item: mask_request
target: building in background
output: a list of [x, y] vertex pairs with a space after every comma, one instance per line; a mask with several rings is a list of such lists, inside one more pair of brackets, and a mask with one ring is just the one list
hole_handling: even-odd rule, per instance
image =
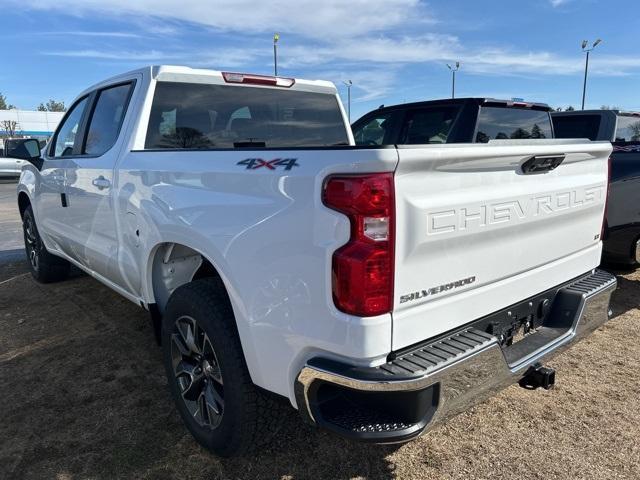
[[12, 133], [7, 131], [5, 126], [5, 121], [16, 121], [14, 137], [22, 137], [37, 138], [41, 140], [46, 140], [52, 135], [65, 113], [66, 112], [31, 111], [11, 109], [13, 110], [0, 110], [0, 138], [5, 138]]

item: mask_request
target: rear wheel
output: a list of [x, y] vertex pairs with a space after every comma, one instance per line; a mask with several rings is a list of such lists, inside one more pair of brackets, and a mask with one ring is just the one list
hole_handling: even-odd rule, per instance
[[171, 392], [183, 421], [194, 438], [202, 445], [220, 456], [232, 456], [244, 453], [269, 440], [280, 424], [283, 406], [258, 389], [251, 381], [244, 359], [231, 308], [222, 283], [216, 278], [206, 278], [189, 283], [177, 289], [170, 297], [163, 319], [162, 343], [164, 362]]
[[40, 237], [31, 206], [28, 206], [23, 215], [23, 226], [25, 249], [31, 274], [38, 282], [45, 283], [49, 283], [63, 280], [68, 277], [70, 269], [70, 263], [67, 261], [48, 252]]

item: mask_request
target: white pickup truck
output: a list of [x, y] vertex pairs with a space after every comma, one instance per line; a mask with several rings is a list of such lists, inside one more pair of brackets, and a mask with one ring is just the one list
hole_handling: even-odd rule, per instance
[[160, 340], [170, 388], [186, 426], [200, 443], [220, 455], [235, 455], [270, 438], [287, 403], [292, 404], [306, 421], [349, 438], [380, 443], [406, 441], [516, 381], [528, 388], [553, 386], [555, 372], [541, 363], [608, 320], [608, 305], [616, 278], [600, 270], [601, 232], [607, 194], [609, 143], [574, 140], [494, 140], [482, 143], [356, 147], [334, 85], [323, 82], [164, 66], [143, 68], [87, 88], [75, 101], [45, 149], [25, 141], [23, 157], [29, 161], [19, 178], [18, 199], [31, 271], [36, 280], [48, 282], [64, 279], [72, 264], [150, 312]]

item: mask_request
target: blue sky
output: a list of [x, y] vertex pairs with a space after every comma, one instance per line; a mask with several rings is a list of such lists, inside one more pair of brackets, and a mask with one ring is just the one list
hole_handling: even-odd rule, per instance
[[416, 0], [300, 0], [296, 1], [196, 0], [0, 0], [2, 52], [0, 91], [17, 107], [30, 110], [51, 97], [68, 103], [84, 88], [111, 75], [144, 65], [165, 63], [235, 71], [272, 73], [272, 32], [280, 32], [279, 54], [280, 74], [286, 76], [334, 80], [346, 101], [345, 80], [353, 80], [352, 120], [383, 103], [389, 104], [450, 96], [451, 79], [445, 63], [461, 61], [456, 90], [457, 96], [519, 97], [556, 106], [580, 105], [585, 55], [580, 50], [581, 39], [603, 39], [591, 58], [586, 107], [597, 108], [604, 104], [640, 111], [640, 53], [637, 33], [640, 29], [640, 2], [636, 0], [456, 0], [423, 2]]

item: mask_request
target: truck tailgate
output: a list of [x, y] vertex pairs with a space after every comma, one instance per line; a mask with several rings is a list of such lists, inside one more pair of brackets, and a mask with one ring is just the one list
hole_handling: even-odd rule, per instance
[[[460, 145], [407, 146], [398, 148], [399, 161], [395, 176], [396, 202], [396, 257], [392, 348], [396, 350], [447, 331], [522, 300], [586, 272], [599, 265], [601, 250], [600, 236], [607, 190], [607, 160], [611, 151], [610, 143], [564, 140], [493, 141], [488, 144]], [[547, 155], [565, 156], [563, 162], [555, 169], [545, 173], [523, 174], [522, 164], [532, 158]]]

